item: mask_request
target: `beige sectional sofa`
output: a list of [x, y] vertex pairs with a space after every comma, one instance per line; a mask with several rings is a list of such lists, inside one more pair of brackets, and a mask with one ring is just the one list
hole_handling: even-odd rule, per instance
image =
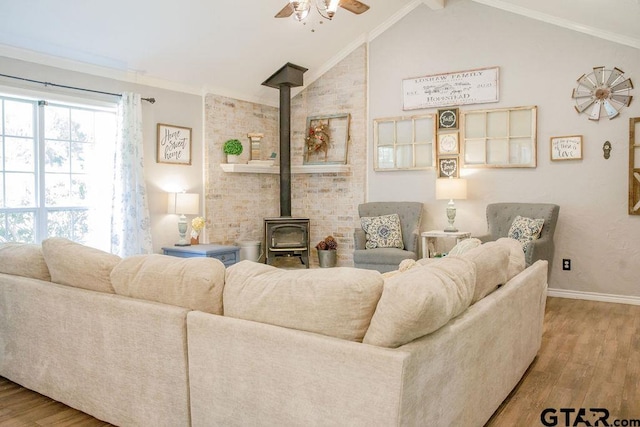
[[540, 347], [546, 293], [547, 265], [541, 260], [525, 270], [522, 250], [506, 239], [438, 260], [424, 260], [405, 270], [384, 274], [351, 268], [284, 270], [246, 260], [225, 270], [221, 262], [208, 258], [183, 259], [156, 255], [120, 258], [55, 237], [37, 245], [5, 244], [0, 247], [0, 375], [113, 424], [147, 426], [341, 425], [482, 426], [521, 378]]

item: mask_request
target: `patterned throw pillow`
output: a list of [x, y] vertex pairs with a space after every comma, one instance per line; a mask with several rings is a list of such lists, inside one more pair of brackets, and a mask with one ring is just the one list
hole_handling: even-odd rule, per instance
[[399, 214], [392, 214], [375, 217], [365, 217], [361, 218], [362, 227], [366, 235], [366, 249], [383, 248], [395, 248], [404, 249]]
[[518, 240], [526, 251], [528, 243], [539, 238], [544, 223], [544, 219], [534, 219], [518, 216], [516, 216], [509, 230], [507, 237]]

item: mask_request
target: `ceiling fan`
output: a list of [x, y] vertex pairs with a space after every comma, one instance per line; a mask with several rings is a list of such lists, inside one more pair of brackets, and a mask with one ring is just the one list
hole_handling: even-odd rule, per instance
[[[318, 12], [325, 18], [331, 20], [335, 14], [339, 6], [355, 14], [360, 14], [366, 12], [369, 8], [369, 6], [357, 0], [315, 0]], [[301, 21], [306, 18], [310, 10], [312, 0], [291, 0], [274, 16], [277, 18], [285, 18], [293, 15], [296, 20]]]

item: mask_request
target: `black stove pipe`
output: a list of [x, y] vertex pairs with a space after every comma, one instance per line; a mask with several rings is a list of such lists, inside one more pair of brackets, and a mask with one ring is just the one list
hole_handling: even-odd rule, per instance
[[291, 87], [303, 86], [303, 73], [308, 69], [289, 63], [287, 63], [261, 84], [271, 87], [279, 89], [280, 93], [279, 104], [279, 128], [280, 135], [279, 139], [280, 157], [279, 165], [280, 167], [280, 217], [291, 217], [291, 128], [290, 124], [291, 120]]

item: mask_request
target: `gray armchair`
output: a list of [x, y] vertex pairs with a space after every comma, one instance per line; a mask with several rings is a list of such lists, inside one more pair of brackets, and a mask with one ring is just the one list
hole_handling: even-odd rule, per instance
[[521, 215], [519, 216], [536, 219], [543, 218], [544, 222], [539, 238], [528, 245], [525, 251], [525, 256], [527, 267], [536, 261], [541, 259], [549, 261], [549, 269], [550, 271], [554, 253], [554, 245], [553, 238], [559, 213], [559, 206], [554, 204], [534, 203], [497, 203], [493, 204], [489, 204], [486, 209], [486, 214], [488, 226], [488, 234], [483, 236], [477, 236], [483, 242], [498, 240], [496, 239], [507, 236], [512, 223], [516, 216]]
[[392, 248], [365, 249], [366, 237], [363, 228], [356, 228], [354, 234], [355, 249], [354, 254], [354, 264], [356, 268], [372, 269], [384, 272], [396, 270], [403, 259], [418, 259], [420, 227], [423, 209], [423, 204], [418, 202], [371, 202], [358, 205], [359, 217], [373, 217], [397, 213], [400, 218], [404, 249]]

